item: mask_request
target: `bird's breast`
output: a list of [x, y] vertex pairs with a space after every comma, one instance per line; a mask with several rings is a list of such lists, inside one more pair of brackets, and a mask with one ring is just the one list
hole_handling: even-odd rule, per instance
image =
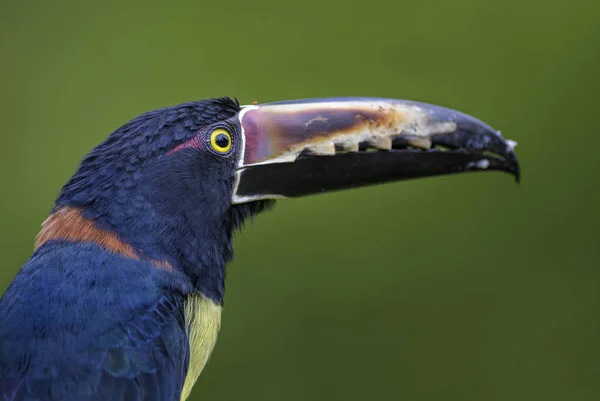
[[185, 308], [186, 330], [188, 335], [190, 347], [190, 356], [188, 372], [185, 380], [181, 397], [181, 401], [186, 400], [191, 392], [192, 388], [201, 372], [206, 364], [215, 345], [220, 327], [221, 319], [221, 306], [217, 304], [212, 300], [198, 293], [188, 297], [185, 302]]

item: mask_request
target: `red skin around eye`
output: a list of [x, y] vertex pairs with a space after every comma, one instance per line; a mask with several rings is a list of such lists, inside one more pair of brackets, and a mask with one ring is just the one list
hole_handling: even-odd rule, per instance
[[198, 135], [168, 151], [167, 154], [170, 154], [178, 151], [184, 149], [192, 148], [197, 149], [203, 149], [205, 145], [202, 136], [203, 138], [203, 133], [199, 133]]

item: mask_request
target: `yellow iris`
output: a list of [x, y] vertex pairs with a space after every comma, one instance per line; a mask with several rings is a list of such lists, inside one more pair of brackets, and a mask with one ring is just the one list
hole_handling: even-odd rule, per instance
[[232, 143], [232, 139], [230, 133], [226, 130], [222, 128], [218, 128], [211, 133], [210, 140], [210, 144], [212, 148], [216, 151], [220, 153], [227, 153], [231, 148]]

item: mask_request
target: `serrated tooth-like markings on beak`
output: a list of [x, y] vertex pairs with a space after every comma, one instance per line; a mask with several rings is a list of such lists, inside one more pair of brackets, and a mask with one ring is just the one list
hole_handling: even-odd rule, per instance
[[432, 140], [426, 137], [411, 136], [406, 138], [409, 144], [414, 147], [427, 150], [431, 148], [432, 144]]
[[336, 151], [334, 143], [330, 141], [324, 141], [322, 142], [317, 142], [310, 144], [306, 145], [303, 150], [305, 152], [312, 155], [335, 155]]
[[335, 141], [336, 150], [348, 152], [358, 152], [359, 150], [359, 144], [355, 141], [354, 140], [346, 141], [341, 138], [340, 138]]
[[308, 154], [330, 155], [335, 154], [335, 148], [355, 152], [359, 150], [359, 144], [364, 143], [375, 149], [388, 150], [392, 149], [392, 137], [400, 135], [405, 132], [414, 136], [428, 135], [428, 115], [421, 107], [380, 101], [362, 102], [333, 102], [261, 105], [257, 106], [243, 114], [241, 123], [246, 135], [245, 153], [243, 157], [243, 165], [248, 165], [292, 161], [305, 150]]
[[384, 150], [390, 150], [392, 147], [392, 138], [388, 136], [381, 136], [379, 137], [374, 137], [370, 138], [365, 141], [369, 146], [375, 149]]

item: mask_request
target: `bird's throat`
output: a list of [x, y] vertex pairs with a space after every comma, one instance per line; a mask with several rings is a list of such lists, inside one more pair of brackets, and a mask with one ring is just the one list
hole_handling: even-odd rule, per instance
[[198, 293], [188, 296], [185, 302], [185, 312], [186, 330], [188, 335], [190, 347], [190, 352], [189, 365], [181, 396], [181, 401], [186, 400], [190, 394], [192, 389], [209, 358], [215, 345], [220, 327], [221, 321], [221, 306], [216, 303], [212, 300]]

